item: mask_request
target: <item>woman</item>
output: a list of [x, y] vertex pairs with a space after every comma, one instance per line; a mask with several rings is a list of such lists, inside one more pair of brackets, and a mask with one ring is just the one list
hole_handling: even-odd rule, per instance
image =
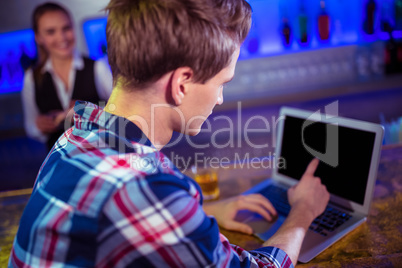
[[46, 3], [37, 7], [34, 11], [32, 19], [36, 42], [39, 56], [37, 65], [25, 73], [22, 94], [22, 100], [24, 109], [25, 129], [28, 136], [46, 143], [50, 150], [59, 137], [64, 131], [64, 121], [69, 109], [77, 99], [98, 103], [109, 98], [112, 88], [112, 76], [108, 65], [103, 61], [94, 61], [77, 54], [75, 50], [75, 36], [72, 19], [67, 10], [58, 4], [52, 3]]

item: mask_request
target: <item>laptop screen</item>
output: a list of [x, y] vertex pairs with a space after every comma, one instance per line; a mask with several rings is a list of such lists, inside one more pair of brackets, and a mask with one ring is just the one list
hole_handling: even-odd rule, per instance
[[[375, 133], [342, 126], [333, 125], [320, 122], [315, 122], [287, 115], [285, 118], [280, 156], [284, 160], [283, 165], [278, 166], [278, 173], [299, 180], [303, 174], [308, 164], [315, 156], [310, 152], [314, 150], [322, 154], [334, 154], [332, 157], [338, 156], [336, 165], [331, 165], [321, 161], [314, 175], [320, 177], [330, 193], [346, 199], [363, 205], [375, 139]], [[337, 132], [337, 139], [329, 142], [338, 143], [337, 149], [332, 152], [326, 152], [327, 138], [331, 132]]]

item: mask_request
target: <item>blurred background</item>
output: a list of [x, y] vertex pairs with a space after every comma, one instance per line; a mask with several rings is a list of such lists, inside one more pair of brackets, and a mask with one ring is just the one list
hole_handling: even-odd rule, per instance
[[[386, 130], [383, 144], [394, 144], [402, 141], [402, 0], [249, 0], [254, 12], [252, 29], [241, 50], [235, 78], [224, 90], [224, 104], [218, 107], [207, 123], [206, 130], [196, 137], [186, 138], [176, 135], [172, 138], [173, 144], [163, 150], [181, 170], [187, 167], [181, 160], [194, 162], [196, 152], [206, 156], [225, 157], [234, 162], [239, 155], [254, 157], [263, 157], [274, 151], [273, 129], [280, 107], [284, 105], [316, 111], [337, 100], [340, 115], [357, 119], [383, 124]], [[24, 130], [22, 108], [20, 95], [24, 71], [35, 62], [37, 52], [31, 27], [31, 14], [35, 6], [46, 1], [38, 0], [0, 1], [0, 192], [32, 187], [38, 170], [46, 155], [47, 151], [44, 145], [26, 137]], [[107, 47], [105, 37], [106, 15], [102, 10], [107, 4], [108, 0], [77, 0], [61, 1], [54, 0], [69, 9], [74, 19], [77, 38], [77, 50], [93, 59], [107, 57]], [[242, 130], [245, 125], [250, 129], [258, 130], [247, 136], [249, 142], [240, 142], [246, 139]], [[203, 146], [195, 150], [191, 144], [206, 145], [212, 142], [220, 146]], [[266, 118], [271, 125], [270, 131], [266, 131], [266, 122], [261, 118]], [[255, 146], [268, 143], [269, 147]], [[229, 135], [228, 129], [234, 129]]]

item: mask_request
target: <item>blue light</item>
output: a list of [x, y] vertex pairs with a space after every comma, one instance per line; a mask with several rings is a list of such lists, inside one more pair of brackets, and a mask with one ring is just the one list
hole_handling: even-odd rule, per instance
[[[329, 47], [335, 47], [347, 45], [371, 43], [380, 40], [389, 40], [388, 34], [381, 31], [380, 26], [380, 20], [387, 20], [394, 24], [393, 18], [394, 12], [392, 7], [394, 0], [376, 0], [376, 6], [374, 26], [374, 33], [370, 35], [364, 32], [363, 25], [366, 18], [366, 5], [369, 0], [325, 0], [325, 10], [321, 10], [320, 4], [320, 0], [248, 0], [253, 9], [253, 26], [248, 37], [243, 44], [241, 51], [240, 60], [277, 55], [324, 48]], [[318, 32], [318, 16], [325, 11], [330, 16], [330, 39], [327, 41], [320, 40]], [[292, 35], [291, 40], [291, 44], [286, 46], [283, 42], [283, 38], [281, 28], [283, 25], [282, 20], [286, 18], [291, 28]], [[307, 29], [308, 37], [307, 42], [301, 42], [300, 18], [304, 13], [307, 18]], [[259, 44], [259, 51], [252, 53], [249, 51], [251, 41]], [[395, 39], [402, 38], [402, 31], [396, 31], [392, 33]]]
[[89, 57], [95, 60], [101, 58], [105, 56], [107, 47], [106, 42], [106, 24], [107, 20], [106, 16], [101, 18], [91, 19], [84, 22], [83, 27], [84, 34], [86, 39], [89, 53]]
[[[253, 9], [253, 24], [250, 32], [241, 49], [240, 60], [265, 57], [275, 55], [285, 54], [347, 45], [372, 43], [381, 40], [385, 41], [389, 40], [389, 35], [381, 30], [381, 21], [388, 21], [391, 25], [395, 24], [394, 0], [376, 0], [376, 11], [373, 34], [364, 33], [363, 26], [366, 16], [366, 5], [369, 0], [325, 0], [325, 10], [330, 16], [330, 39], [326, 41], [320, 40], [318, 32], [318, 17], [323, 11], [320, 6], [320, 0], [248, 0]], [[30, 61], [25, 59], [35, 58], [36, 50], [33, 31], [29, 29], [19, 31], [0, 34], [0, 93], [7, 93], [21, 90], [22, 85], [23, 69], [20, 64], [26, 66]], [[82, 26], [90, 57], [94, 60], [106, 56], [106, 17], [87, 19]], [[307, 42], [301, 42], [301, 34], [300, 19], [304, 13], [307, 20], [306, 27], [308, 35]], [[283, 27], [285, 18], [291, 30], [290, 44], [284, 44]], [[393, 31], [393, 38], [402, 39], [402, 31]]]
[[36, 47], [34, 39], [34, 32], [30, 29], [0, 34], [0, 94], [15, 92], [21, 90], [22, 86], [24, 70], [29, 67], [36, 55]]
[[[377, 6], [375, 22], [375, 32], [371, 35], [365, 33], [363, 29], [363, 23], [366, 16], [365, 11], [366, 4], [370, 0], [325, 0], [325, 11], [330, 15], [330, 39], [327, 41], [320, 40], [318, 33], [318, 16], [322, 13], [319, 0], [248, 0], [253, 9], [253, 23], [249, 34], [242, 46], [239, 59], [243, 60], [317, 49], [363, 43], [369, 43], [381, 40], [389, 40], [388, 34], [381, 32], [380, 25], [380, 19], [383, 17], [392, 18], [393, 9], [389, 8], [394, 0], [376, 0]], [[83, 24], [83, 28], [87, 43], [90, 57], [97, 60], [105, 55], [106, 43], [106, 18], [97, 18], [88, 20]], [[299, 18], [302, 12], [307, 16], [307, 23], [308, 39], [306, 43], [300, 42], [300, 31]], [[282, 36], [283, 18], [287, 18], [292, 31], [291, 42], [288, 46], [284, 45]], [[394, 38], [402, 38], [402, 31], [398, 31], [393, 33]]]
[[395, 31], [393, 32], [393, 36], [395, 39], [399, 39], [402, 38], [402, 31]]

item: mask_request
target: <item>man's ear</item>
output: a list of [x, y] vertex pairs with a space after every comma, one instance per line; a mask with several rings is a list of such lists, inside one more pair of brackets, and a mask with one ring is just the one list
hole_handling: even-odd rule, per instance
[[171, 82], [171, 92], [172, 98], [177, 106], [181, 105], [183, 100], [191, 86], [193, 79], [194, 74], [192, 69], [189, 67], [180, 67], [173, 72]]

